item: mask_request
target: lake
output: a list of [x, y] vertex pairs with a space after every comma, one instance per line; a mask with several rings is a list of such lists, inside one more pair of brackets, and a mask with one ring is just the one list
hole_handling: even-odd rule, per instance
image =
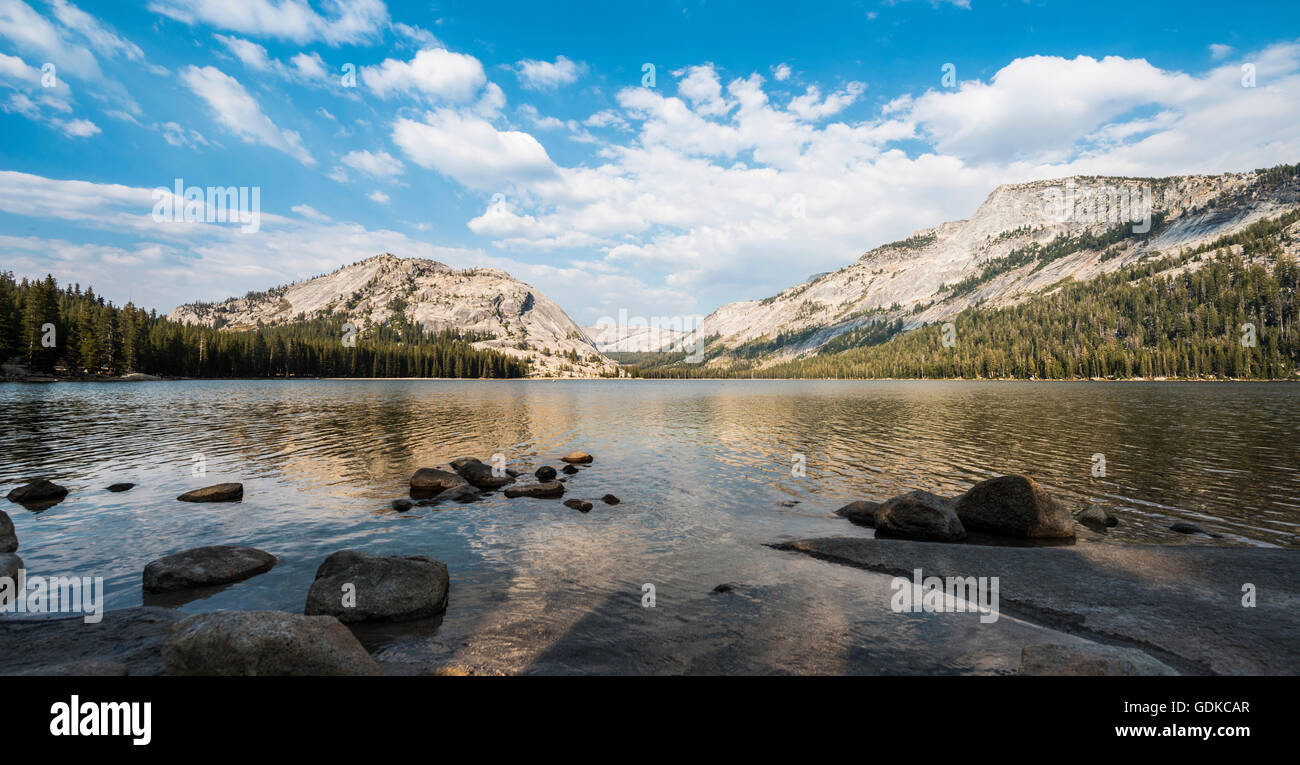
[[[771, 549], [768, 543], [818, 536], [871, 536], [832, 513], [853, 498], [881, 500], [915, 488], [954, 496], [985, 477], [1018, 472], [1033, 476], [1074, 511], [1101, 502], [1121, 520], [1116, 528], [1083, 536], [1078, 543], [1300, 547], [1300, 386], [1288, 383], [596, 380], [574, 381], [271, 380], [0, 385], [3, 489], [44, 476], [71, 489], [68, 499], [38, 514], [9, 503], [28, 573], [105, 577], [108, 609], [141, 605], [141, 569], [156, 557], [205, 544], [246, 544], [272, 552], [280, 563], [266, 574], [175, 605], [186, 611], [267, 608], [300, 612], [317, 565], [336, 549], [430, 555], [448, 564], [453, 582], [448, 612], [432, 622], [359, 629], [363, 639], [390, 668], [458, 667], [470, 672], [800, 672], [1002, 672], [1014, 669], [1018, 647], [1043, 629], [1005, 618], [974, 647], [954, 619], [900, 620], [887, 610], [889, 577]], [[596, 458], [569, 480], [567, 496], [595, 501], [588, 514], [550, 500], [488, 496], [479, 502], [393, 511], [391, 500], [407, 496], [410, 473], [457, 456], [504, 456], [509, 467], [530, 472], [577, 448]], [[225, 481], [244, 482], [242, 503], [189, 505], [174, 498], [186, 490]], [[1194, 522], [1222, 538], [1176, 535], [1168, 526], [1178, 520]], [[124, 480], [138, 485], [119, 495], [104, 488]], [[642, 607], [646, 584], [654, 585], [655, 608]], [[598, 501], [607, 492], [623, 499], [613, 507]]]

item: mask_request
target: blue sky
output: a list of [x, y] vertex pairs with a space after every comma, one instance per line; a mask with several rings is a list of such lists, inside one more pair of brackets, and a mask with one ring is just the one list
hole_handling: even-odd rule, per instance
[[[91, 284], [112, 300], [169, 310], [179, 303], [220, 298], [312, 276], [382, 251], [505, 270], [552, 296], [582, 325], [610, 315], [699, 316], [729, 301], [764, 297], [915, 230], [968, 216], [997, 184], [1074, 174], [1158, 175], [1239, 171], [1300, 159], [1300, 3], [851, 2], [461, 3], [301, 0], [132, 0], [73, 4], [64, 0], [0, 0], [0, 268]], [[153, 191], [178, 179], [189, 185], [258, 187], [262, 217], [257, 232], [241, 233], [237, 225], [155, 221]]]

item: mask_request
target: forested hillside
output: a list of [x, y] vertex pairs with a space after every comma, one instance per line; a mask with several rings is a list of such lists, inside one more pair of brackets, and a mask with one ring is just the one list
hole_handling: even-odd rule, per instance
[[[1278, 236], [1285, 236], [1274, 222], [1265, 222], [1242, 235], [1204, 248], [1133, 265], [1083, 283], [1065, 281], [1058, 288], [1008, 307], [973, 306], [952, 318], [951, 346], [944, 345], [943, 325], [935, 323], [903, 333], [899, 323], [878, 324], [879, 331], [863, 332], [794, 361], [758, 368], [740, 362], [724, 369], [684, 364], [675, 359], [663, 366], [638, 368], [637, 373], [648, 377], [944, 378], [1006, 378], [1041, 379], [1163, 377], [1208, 378], [1292, 378], [1300, 366], [1300, 331], [1297, 327], [1297, 292], [1300, 288], [1300, 269], [1288, 256], [1278, 254]], [[1274, 255], [1269, 261], [1247, 260], [1258, 255]]]
[[17, 356], [35, 371], [50, 372], [61, 366], [71, 374], [112, 375], [127, 372], [189, 377], [272, 377], [315, 376], [362, 377], [522, 377], [528, 373], [526, 361], [470, 345], [476, 338], [453, 332], [428, 333], [406, 320], [397, 306], [385, 324], [356, 328], [355, 343], [347, 342], [343, 317], [325, 317], [292, 324], [228, 333], [216, 328], [181, 324], [128, 304], [120, 308], [78, 285], [60, 289], [52, 276], [39, 281], [16, 280], [12, 273], [0, 273], [0, 361]]

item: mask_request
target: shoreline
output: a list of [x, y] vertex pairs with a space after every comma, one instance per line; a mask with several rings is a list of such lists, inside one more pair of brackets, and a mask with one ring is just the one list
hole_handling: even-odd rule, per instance
[[0, 383], [46, 384], [61, 382], [96, 383], [201, 382], [218, 381], [239, 382], [262, 381], [353, 381], [508, 382], [604, 381], [615, 382], [641, 381], [646, 382], [682, 382], [705, 381], [750, 382], [778, 381], [787, 382], [964, 382], [1081, 383], [1300, 383], [1300, 377], [1270, 378], [1139, 377], [1127, 378], [1073, 378], [1051, 379], [1027, 378], [905, 378], [883, 377], [860, 378], [723, 377], [553, 377], [489, 378], [447, 377], [220, 377], [209, 378], [130, 375], [115, 377], [84, 377], [31, 375], [26, 377], [9, 376], [0, 378]]

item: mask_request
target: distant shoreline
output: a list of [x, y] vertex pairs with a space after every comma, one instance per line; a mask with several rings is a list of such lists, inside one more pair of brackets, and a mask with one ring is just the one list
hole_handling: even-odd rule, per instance
[[33, 375], [25, 377], [0, 377], [0, 383], [48, 384], [58, 382], [91, 383], [134, 383], [190, 381], [359, 381], [377, 382], [392, 381], [485, 382], [553, 382], [557, 381], [660, 382], [722, 381], [739, 382], [781, 381], [788, 382], [973, 382], [1073, 383], [1084, 382], [1109, 383], [1149, 383], [1182, 382], [1211, 383], [1219, 382], [1248, 383], [1300, 383], [1300, 377], [1272, 378], [1202, 378], [1189, 377], [1075, 378], [1049, 379], [1025, 378], [895, 378], [891, 377], [855, 378], [733, 377], [528, 377], [516, 378], [416, 377], [174, 377], [134, 374], [115, 377], [84, 377]]

